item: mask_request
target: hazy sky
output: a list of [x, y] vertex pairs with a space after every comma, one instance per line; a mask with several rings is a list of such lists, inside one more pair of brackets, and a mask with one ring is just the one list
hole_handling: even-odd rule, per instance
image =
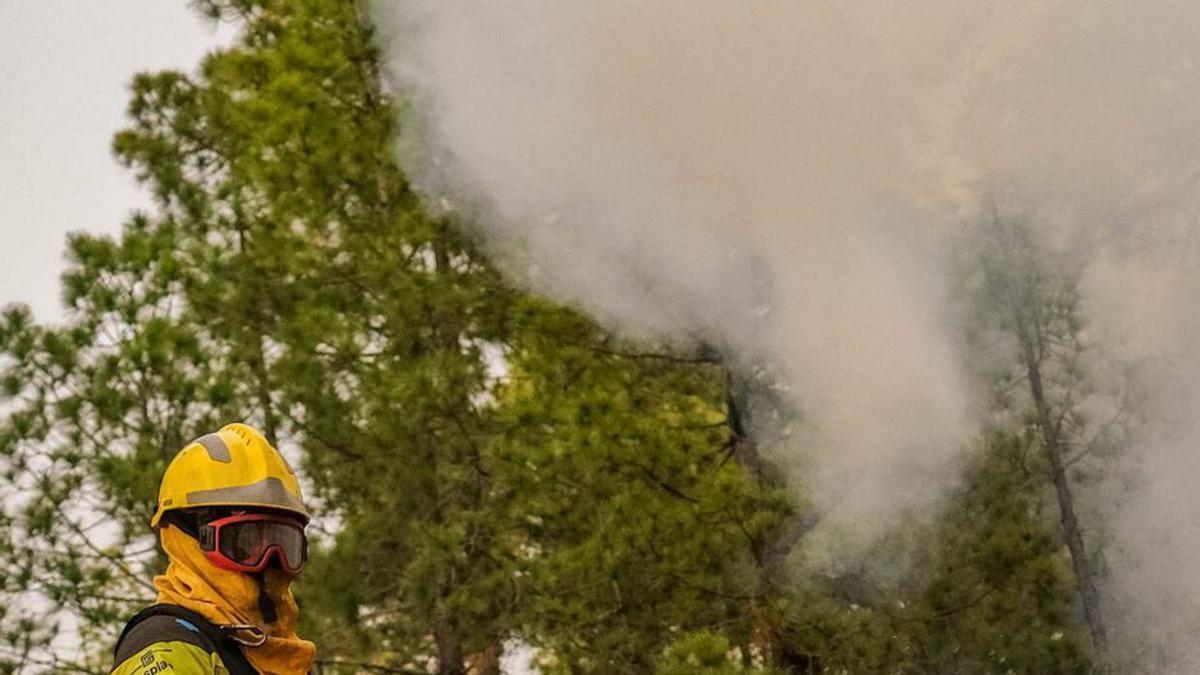
[[206, 52], [229, 39], [229, 29], [219, 30], [190, 10], [186, 0], [0, 0], [0, 263], [0, 306], [16, 301], [30, 303], [39, 319], [52, 319], [60, 315], [58, 277], [62, 271], [65, 234], [74, 230], [117, 233], [131, 208], [148, 204], [148, 196], [137, 187], [132, 175], [113, 160], [109, 148], [112, 134], [123, 126], [128, 84], [134, 72], [167, 68], [194, 69]]

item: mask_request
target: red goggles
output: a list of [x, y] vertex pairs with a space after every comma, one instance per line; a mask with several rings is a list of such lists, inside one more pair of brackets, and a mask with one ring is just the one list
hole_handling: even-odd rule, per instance
[[201, 548], [212, 563], [221, 568], [242, 573], [262, 572], [268, 565], [272, 557], [276, 558], [280, 567], [286, 571], [296, 573], [302, 569], [307, 559], [307, 541], [303, 526], [295, 520], [280, 516], [263, 514], [239, 514], [212, 521], [199, 527], [198, 538]]

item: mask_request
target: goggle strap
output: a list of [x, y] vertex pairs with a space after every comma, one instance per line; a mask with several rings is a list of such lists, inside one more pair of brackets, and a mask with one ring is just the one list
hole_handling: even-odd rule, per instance
[[207, 524], [199, 526], [197, 539], [202, 550], [207, 551], [212, 551], [216, 549], [216, 528]]

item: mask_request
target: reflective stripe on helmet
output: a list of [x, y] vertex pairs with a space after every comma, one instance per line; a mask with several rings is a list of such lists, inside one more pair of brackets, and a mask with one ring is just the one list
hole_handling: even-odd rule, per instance
[[212, 460], [227, 463], [232, 461], [231, 453], [228, 446], [222, 438], [217, 433], [211, 433], [198, 438], [195, 442], [201, 445], [205, 449]]
[[252, 484], [189, 492], [187, 496], [188, 506], [208, 504], [226, 505], [249, 504], [275, 507], [307, 515], [307, 510], [301, 500], [286, 488], [281, 479], [269, 477]]

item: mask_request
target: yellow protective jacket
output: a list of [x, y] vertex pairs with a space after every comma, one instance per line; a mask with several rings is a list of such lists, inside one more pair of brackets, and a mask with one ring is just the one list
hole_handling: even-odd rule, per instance
[[230, 672], [212, 641], [200, 631], [198, 627], [183, 619], [165, 615], [150, 616], [132, 628], [125, 636], [118, 648], [115, 658], [116, 668], [112, 671], [112, 675], [226, 675]]

